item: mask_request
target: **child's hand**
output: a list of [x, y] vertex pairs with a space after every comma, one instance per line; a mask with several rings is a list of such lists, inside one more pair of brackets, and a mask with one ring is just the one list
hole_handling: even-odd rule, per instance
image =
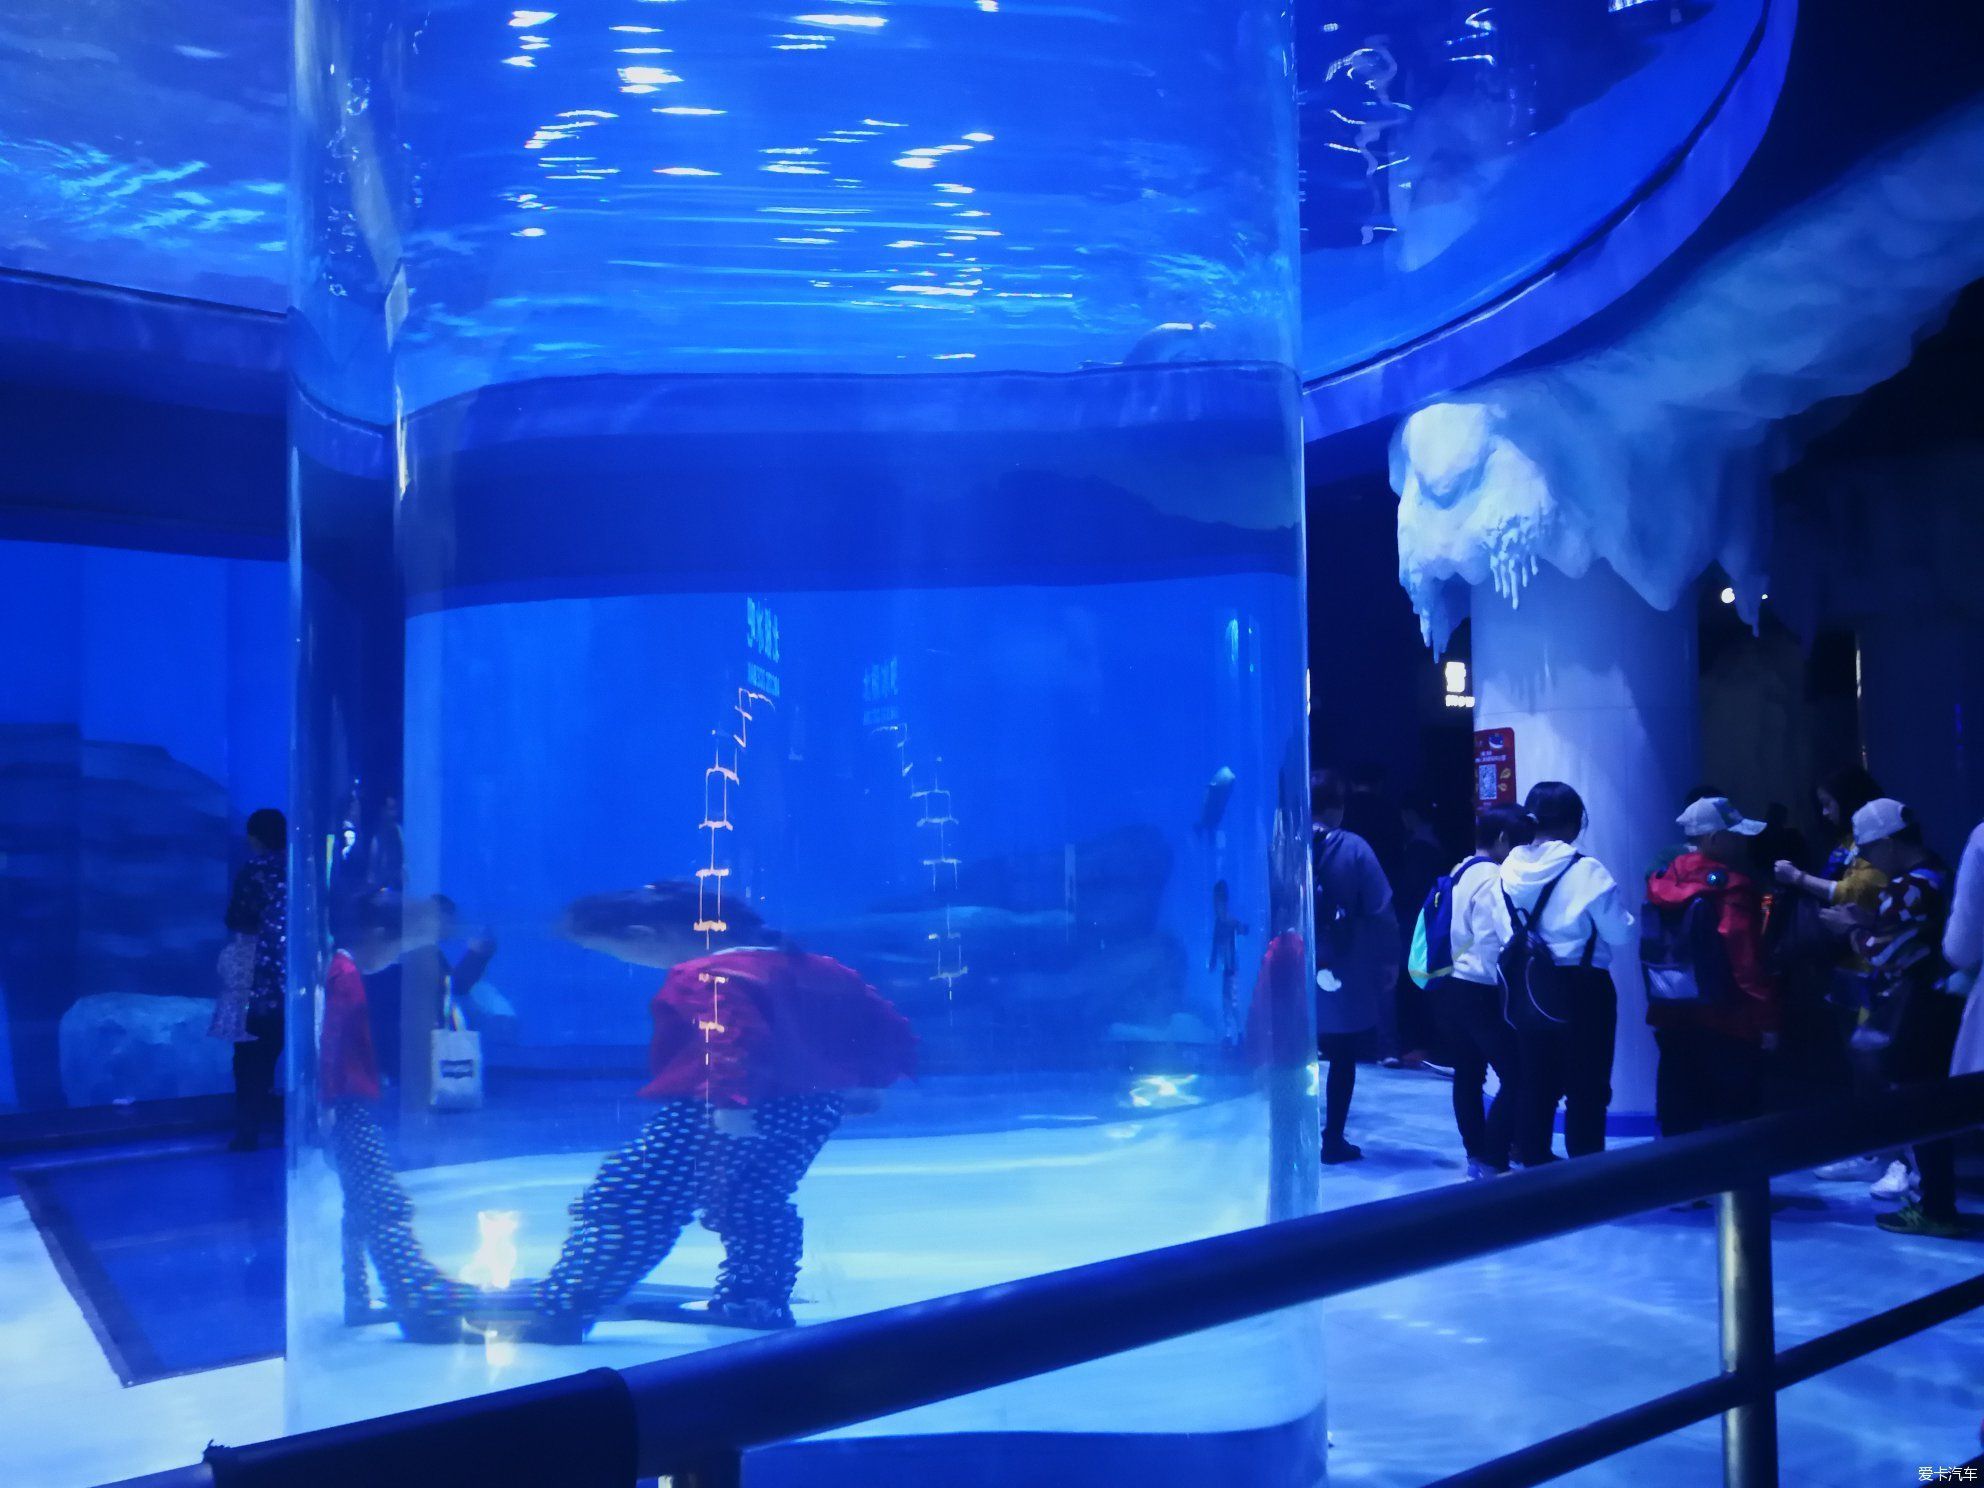
[[713, 1113], [712, 1124], [718, 1134], [735, 1139], [749, 1139], [758, 1135], [758, 1128], [754, 1111], [748, 1109], [720, 1108]]

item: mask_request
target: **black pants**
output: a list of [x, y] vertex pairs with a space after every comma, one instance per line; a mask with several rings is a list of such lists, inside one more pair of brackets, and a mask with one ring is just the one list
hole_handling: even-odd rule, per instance
[[1359, 1060], [1371, 1058], [1376, 1047], [1376, 1036], [1371, 1029], [1353, 1033], [1323, 1032], [1318, 1035], [1319, 1058], [1327, 1069], [1323, 1088], [1324, 1106], [1322, 1136], [1326, 1145], [1342, 1141], [1356, 1082], [1356, 1067]]
[[[1964, 999], [1929, 988], [1913, 990], [1897, 1028], [1891, 1049], [1889, 1068], [1895, 1082], [1907, 1084], [1947, 1079], [1962, 1016]], [[1956, 1217], [1956, 1146], [1954, 1137], [1915, 1143], [1914, 1152], [1919, 1178], [1920, 1208], [1934, 1219], [1950, 1220]]]
[[1526, 1164], [1549, 1159], [1553, 1124], [1558, 1102], [1564, 1106], [1565, 1151], [1572, 1158], [1604, 1151], [1606, 1116], [1612, 1094], [1610, 1080], [1617, 1025], [1617, 996], [1608, 968], [1565, 968], [1561, 974], [1574, 982], [1568, 1017], [1559, 1023], [1528, 1023], [1518, 1031], [1520, 1114], [1515, 1129], [1516, 1156]]
[[1706, 1028], [1672, 1027], [1655, 1030], [1659, 1054], [1656, 1083], [1656, 1120], [1661, 1135], [1671, 1137], [1751, 1118], [1762, 1111], [1762, 1050], [1751, 1042]]
[[346, 1314], [363, 1311], [371, 1305], [366, 1260], [369, 1255], [388, 1308], [411, 1333], [425, 1323], [456, 1327], [474, 1289], [449, 1278], [427, 1259], [412, 1229], [414, 1208], [388, 1159], [377, 1120], [364, 1100], [346, 1099], [332, 1107], [328, 1144], [344, 1197], [342, 1231]]
[[716, 1132], [708, 1107], [700, 1100], [669, 1100], [632, 1142], [604, 1160], [598, 1174], [572, 1207], [573, 1225], [556, 1262], [538, 1290], [538, 1307], [543, 1313], [592, 1320], [659, 1265], [696, 1215], [723, 1241], [724, 1255], [713, 1300], [789, 1303], [803, 1249], [803, 1223], [790, 1197], [841, 1119], [842, 1101], [835, 1093], [773, 1099], [754, 1109], [758, 1135], [736, 1139]]
[[[1447, 977], [1428, 988], [1439, 1033], [1454, 1070], [1452, 1098], [1456, 1125], [1468, 1158], [1499, 1169], [1509, 1165], [1516, 1094], [1519, 1088], [1516, 1034], [1503, 1015], [1500, 988]], [[1501, 1085], [1493, 1102], [1484, 1109], [1486, 1074], [1492, 1067]]]
[[270, 1006], [252, 1003], [245, 1020], [245, 1029], [254, 1039], [233, 1045], [233, 1075], [236, 1095], [235, 1118], [237, 1140], [247, 1143], [255, 1142], [274, 1116], [274, 1080], [284, 1047], [284, 1021], [280, 1004]]

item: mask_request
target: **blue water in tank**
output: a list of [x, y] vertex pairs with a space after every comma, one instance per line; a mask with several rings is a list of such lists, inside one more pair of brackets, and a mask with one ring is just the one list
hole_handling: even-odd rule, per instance
[[[295, 453], [300, 629], [290, 1412], [297, 1427], [746, 1338], [702, 1309], [743, 1252], [804, 1232], [791, 1308], [801, 1326], [1295, 1215], [1313, 1206], [1315, 1120], [1303, 937], [1307, 774], [1291, 68], [1281, 7], [1229, 0], [760, 4], [641, 0], [516, 11], [341, 2], [300, 11]], [[1319, 1340], [1306, 1309], [759, 1455], [754, 1482], [915, 1482], [970, 1461], [997, 1482], [1321, 1481]], [[671, 960], [628, 948], [657, 932], [718, 952], [739, 906], [782, 943], [851, 971], [910, 1024], [918, 1069], [846, 1115], [748, 1227], [708, 1197], [761, 1142], [635, 1095], [660, 1066], [648, 1008]], [[523, 1318], [627, 1144], [653, 1174], [695, 1163], [680, 1240], [653, 1241], [580, 1345], [544, 1343]], [[409, 1245], [467, 1300], [441, 1344], [403, 1342], [393, 1318], [351, 1307], [355, 1252], [387, 1308]], [[376, 1099], [319, 1079], [349, 1016], [325, 996], [338, 949], [358, 955], [382, 1079]], [[624, 910], [652, 884], [682, 886], [678, 927], [575, 937], [569, 905], [608, 892]], [[618, 1245], [661, 1202], [622, 1187], [590, 1245]], [[449, 965], [496, 946], [475, 988], [442, 998], [429, 940]], [[480, 1096], [434, 1109], [470, 1059]], [[364, 1122], [385, 1162], [352, 1155], [349, 1122]], [[404, 957], [378, 952], [382, 904]]]

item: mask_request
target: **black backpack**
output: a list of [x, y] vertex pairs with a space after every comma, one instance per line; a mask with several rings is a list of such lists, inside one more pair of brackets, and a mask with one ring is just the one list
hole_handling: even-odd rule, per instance
[[1737, 991], [1727, 949], [1720, 932], [1720, 905], [1714, 897], [1700, 893], [1679, 906], [1646, 904], [1643, 913], [1640, 959], [1649, 1001], [1674, 1005], [1714, 1006], [1731, 1002]]
[[[1503, 893], [1513, 932], [1498, 961], [1505, 997], [1505, 1017], [1515, 1028], [1526, 1029], [1559, 1025], [1569, 1020], [1575, 995], [1573, 980], [1552, 953], [1541, 931], [1541, 920], [1557, 887], [1583, 855], [1575, 853], [1564, 869], [1543, 888], [1531, 910], [1522, 911], [1504, 889]], [[1577, 967], [1590, 968], [1595, 955], [1596, 932], [1594, 927]]]

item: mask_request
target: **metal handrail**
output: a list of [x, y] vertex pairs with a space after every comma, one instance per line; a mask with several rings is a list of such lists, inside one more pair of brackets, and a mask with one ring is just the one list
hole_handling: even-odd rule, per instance
[[[642, 1476], [665, 1474], [676, 1487], [733, 1484], [744, 1450], [826, 1432], [1716, 1193], [1724, 1323], [1724, 1373], [1446, 1480], [1454, 1484], [1532, 1485], [1717, 1413], [1725, 1416], [1725, 1480], [1736, 1488], [1775, 1484], [1775, 1391], [1984, 1303], [1984, 1277], [1776, 1354], [1769, 1339], [1768, 1179], [1861, 1152], [1898, 1146], [1984, 1125], [1984, 1073], [1549, 1165], [1497, 1183], [1458, 1185], [1220, 1236], [796, 1330], [626, 1370], [579, 1377], [612, 1395], [607, 1411], [617, 1416], [622, 1386], [633, 1461]], [[332, 1453], [349, 1465], [359, 1437], [383, 1481], [398, 1448], [445, 1438], [469, 1483], [505, 1435], [505, 1418], [535, 1415], [581, 1387], [557, 1380], [266, 1443], [216, 1467], [135, 1480], [153, 1488], [316, 1482], [311, 1465]]]

